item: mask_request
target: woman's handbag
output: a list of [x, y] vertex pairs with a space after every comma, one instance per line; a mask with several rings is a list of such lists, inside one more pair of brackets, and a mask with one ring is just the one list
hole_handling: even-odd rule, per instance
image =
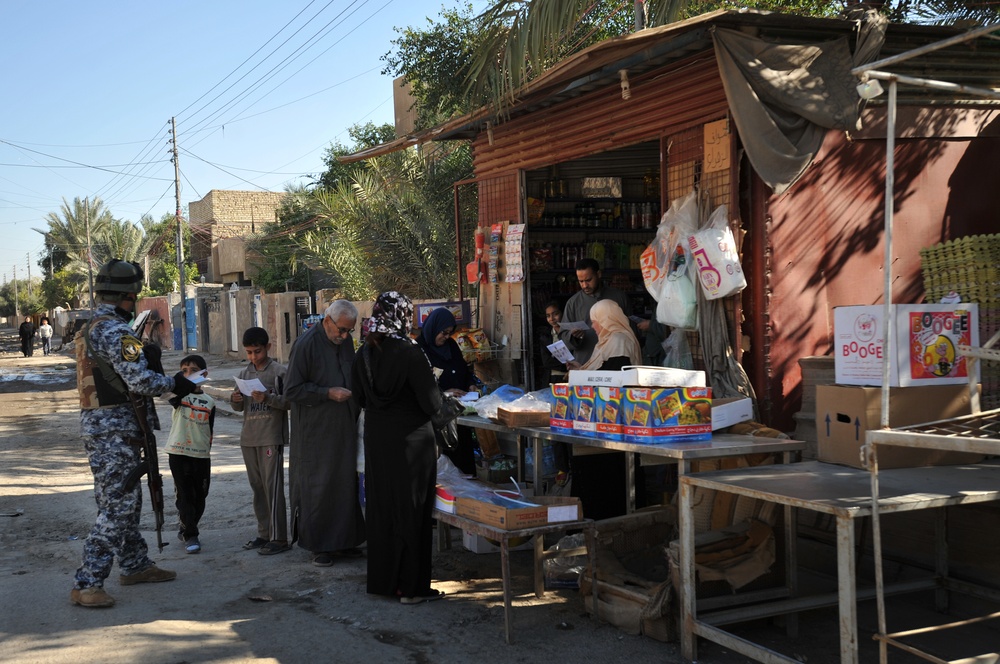
[[430, 417], [437, 442], [440, 447], [450, 451], [456, 449], [458, 445], [458, 432], [456, 418], [464, 412], [465, 407], [458, 399], [442, 392], [441, 396], [442, 402], [438, 411]]

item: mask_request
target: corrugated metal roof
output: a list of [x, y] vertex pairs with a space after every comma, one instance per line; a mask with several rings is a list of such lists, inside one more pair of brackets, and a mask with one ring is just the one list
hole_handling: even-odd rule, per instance
[[[858, 22], [844, 19], [813, 18], [748, 10], [713, 12], [683, 21], [600, 42], [556, 64], [520, 90], [513, 105], [507, 109], [506, 120], [568, 101], [596, 89], [619, 84], [619, 70], [624, 69], [633, 77], [712, 48], [711, 32], [715, 26], [743, 31], [773, 43], [802, 44], [826, 41], [844, 36], [854, 39]], [[892, 68], [895, 74], [946, 81], [963, 85], [1000, 90], [1000, 29], [995, 33], [908, 60]], [[358, 161], [433, 140], [470, 139], [485, 130], [493, 115], [490, 109], [484, 108], [429, 129], [340, 158], [344, 162]], [[965, 32], [956, 28], [902, 24], [889, 24], [880, 58], [896, 55]], [[958, 102], [989, 103], [976, 96], [902, 86], [899, 92], [899, 104]]]

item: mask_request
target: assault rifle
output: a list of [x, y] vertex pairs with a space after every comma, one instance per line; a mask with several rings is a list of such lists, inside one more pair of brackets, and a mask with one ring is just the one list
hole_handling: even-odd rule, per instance
[[[167, 543], [162, 541], [162, 529], [164, 522], [164, 501], [162, 476], [159, 471], [156, 440], [148, 425], [147, 414], [149, 401], [146, 397], [129, 392], [129, 398], [138, 422], [142, 435], [140, 451], [142, 460], [139, 465], [130, 472], [125, 482], [125, 490], [130, 491], [144, 474], [146, 474], [151, 506], [155, 519], [158, 550], [162, 552]], [[163, 375], [161, 349], [150, 341], [142, 345], [148, 368]], [[137, 338], [141, 339], [150, 311], [140, 313], [133, 325]]]
[[156, 441], [147, 421], [148, 401], [146, 397], [130, 393], [129, 398], [139, 424], [142, 435], [140, 451], [142, 461], [129, 474], [125, 481], [124, 488], [127, 492], [132, 490], [144, 473], [147, 477], [147, 484], [149, 491], [151, 507], [155, 517], [157, 544], [160, 553], [168, 543], [163, 542], [162, 535], [162, 529], [164, 522], [164, 501], [162, 476], [159, 471]]

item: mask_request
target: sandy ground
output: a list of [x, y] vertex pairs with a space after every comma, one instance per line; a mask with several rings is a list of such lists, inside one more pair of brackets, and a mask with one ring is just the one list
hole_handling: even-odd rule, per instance
[[[152, 516], [144, 505], [143, 526], [155, 562], [179, 574], [171, 583], [119, 587], [117, 566], [105, 587], [118, 603], [112, 609], [86, 609], [72, 605], [68, 598], [84, 541], [95, 517], [92, 479], [79, 436], [74, 363], [68, 348], [47, 357], [22, 358], [11, 330], [0, 331], [0, 497], [0, 659], [5, 662], [136, 662], [151, 663], [268, 661], [279, 662], [593, 662], [681, 661], [678, 646], [624, 633], [587, 615], [576, 590], [551, 591], [538, 600], [532, 592], [530, 551], [513, 552], [515, 643], [504, 644], [499, 554], [475, 554], [462, 549], [460, 533], [453, 530], [454, 548], [434, 555], [435, 586], [449, 593], [444, 601], [410, 607], [365, 593], [365, 560], [338, 561], [331, 569], [311, 566], [309, 553], [299, 548], [276, 556], [261, 556], [240, 547], [255, 534], [249, 492], [238, 444], [240, 418], [230, 415], [217, 417], [211, 491], [202, 525], [202, 554], [189, 556], [176, 540], [172, 482], [164, 454], [160, 459], [167, 505], [164, 552], [156, 553]], [[751, 635], [813, 664], [838, 661], [835, 618], [808, 628], [791, 644], [774, 626], [762, 625]], [[700, 663], [733, 664], [749, 661], [715, 644], [701, 644]], [[217, 386], [238, 371], [239, 362], [209, 358], [211, 376]], [[167, 352], [163, 360], [170, 373], [176, 368], [180, 354]], [[169, 426], [170, 406], [160, 400], [161, 420]]]

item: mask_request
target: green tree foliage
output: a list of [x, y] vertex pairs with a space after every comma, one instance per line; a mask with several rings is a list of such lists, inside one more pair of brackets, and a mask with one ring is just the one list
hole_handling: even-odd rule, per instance
[[[41, 278], [33, 277], [30, 282], [26, 279], [18, 279], [16, 287], [17, 297], [17, 312], [20, 317], [42, 313], [45, 309], [43, 298]], [[10, 317], [15, 314], [14, 301], [15, 288], [13, 280], [3, 285], [0, 289], [0, 315]]]
[[473, 14], [472, 5], [468, 3], [457, 8], [443, 8], [437, 21], [428, 17], [425, 28], [394, 28], [399, 36], [392, 42], [395, 49], [381, 58], [386, 64], [382, 74], [401, 77], [409, 83], [416, 103], [418, 129], [433, 126], [453, 116], [470, 112], [489, 101], [484, 95], [470, 96], [465, 84], [469, 59], [478, 48], [482, 48], [484, 34], [480, 29], [482, 21]]
[[362, 124], [354, 125], [348, 129], [348, 134], [353, 142], [353, 148], [338, 142], [333, 144], [325, 151], [324, 162], [326, 169], [316, 182], [318, 187], [326, 189], [336, 188], [340, 183], [348, 183], [352, 182], [354, 175], [367, 167], [365, 161], [348, 164], [341, 163], [338, 158], [366, 148], [389, 142], [395, 139], [395, 131], [393, 126], [389, 124], [377, 125], [369, 122]]
[[336, 158], [395, 138], [392, 126], [368, 124], [351, 127], [349, 133], [355, 146], [332, 145], [326, 155], [328, 170], [318, 179], [316, 188], [291, 190], [278, 214], [279, 222], [251, 240], [252, 251], [260, 255], [262, 268], [253, 282], [268, 289], [284, 290], [286, 280], [302, 288], [303, 267], [329, 275], [347, 298], [368, 299], [382, 291], [395, 288], [415, 298], [452, 296], [457, 289], [452, 183], [471, 176], [471, 152], [467, 144], [437, 145], [423, 151], [415, 148], [345, 165]]
[[73, 309], [82, 307], [89, 302], [89, 284], [88, 275], [73, 271], [64, 268], [54, 273], [52, 277], [46, 278], [41, 285], [43, 306], [47, 311], [57, 307], [61, 307]]
[[[554, 63], [602, 39], [625, 34], [633, 29], [633, 3], [616, 0], [497, 0], [473, 20], [483, 36], [470, 52], [463, 82], [468, 95], [475, 99], [487, 98], [497, 114], [514, 99], [514, 92]], [[1000, 4], [978, 0], [876, 0], [862, 3], [852, 0], [756, 0], [749, 2], [734, 0], [648, 0], [645, 4], [645, 25], [652, 27], [717, 10], [753, 9], [803, 15], [830, 17], [857, 5], [874, 8], [896, 22], [949, 24], [962, 26], [993, 23], [1000, 20]]]
[[[179, 271], [177, 266], [176, 243], [176, 216], [168, 213], [163, 215], [159, 221], [154, 221], [151, 217], [145, 216], [141, 222], [147, 240], [149, 260], [148, 289], [144, 291], [143, 295], [162, 295], [174, 291], [179, 285]], [[182, 224], [185, 262], [185, 279], [187, 284], [197, 283], [199, 279], [197, 267], [189, 261], [190, 252], [191, 230], [188, 224]]]

